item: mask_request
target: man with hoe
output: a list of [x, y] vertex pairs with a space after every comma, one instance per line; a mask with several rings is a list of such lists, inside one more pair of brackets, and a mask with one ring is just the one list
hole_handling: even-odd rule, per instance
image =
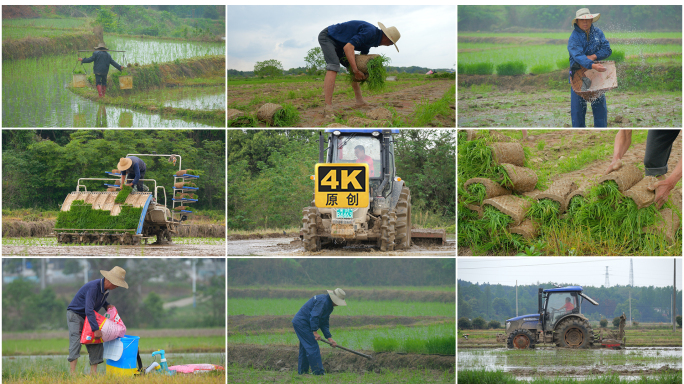
[[129, 183], [125, 184], [125, 185], [134, 187], [133, 192], [144, 192], [145, 189], [149, 190], [140, 179], [144, 179], [146, 170], [146, 165], [143, 160], [135, 156], [128, 156], [130, 157], [120, 158], [117, 168], [121, 174], [121, 181], [120, 185], [124, 185], [125, 179], [127, 175], [128, 180], [133, 180]]
[[300, 343], [299, 347], [298, 374], [308, 374], [310, 368], [314, 375], [324, 375], [324, 371], [319, 346], [317, 342], [321, 337], [317, 331], [320, 328], [323, 334], [335, 348], [338, 344], [333, 340], [329, 328], [329, 318], [335, 306], [346, 306], [345, 293], [342, 289], [338, 288], [333, 291], [327, 290], [328, 293], [314, 296], [303, 305], [292, 320], [293, 327]]
[[[96, 321], [95, 312], [102, 308], [108, 309], [112, 306], [106, 301], [110, 292], [118, 287], [128, 288], [125, 278], [126, 271], [122, 267], [115, 266], [111, 271], [100, 270], [103, 278], [91, 281], [81, 287], [67, 308], [67, 320], [69, 335], [69, 353], [68, 358], [71, 374], [75, 373], [78, 359], [80, 355], [81, 345], [81, 336], [86, 318], [89, 323], [95, 338], [102, 338], [102, 333]], [[86, 344], [92, 375], [97, 373], [97, 365], [103, 363], [104, 344]]]
[[94, 62], [93, 71], [95, 74], [97, 88], [99, 97], [101, 98], [105, 96], [107, 84], [107, 77], [110, 64], [121, 72], [123, 71], [121, 66], [112, 59], [111, 55], [107, 52], [108, 50], [104, 43], [99, 43], [92, 56], [88, 58], [79, 58], [77, 59], [83, 63], [87, 63]]
[[[354, 20], [329, 26], [320, 32], [318, 40], [322, 50], [326, 64], [326, 74], [324, 82], [325, 105], [324, 112], [325, 117], [334, 117], [333, 111], [332, 98], [335, 84], [336, 76], [340, 69], [341, 59], [346, 56], [347, 62], [342, 64], [347, 68], [350, 76], [354, 76], [359, 81], [364, 80], [367, 76], [357, 68], [354, 51], [359, 51], [363, 55], [367, 55], [371, 47], [386, 46], [394, 45], [399, 53], [396, 43], [400, 38], [400, 33], [395, 26], [387, 28], [378, 21], [379, 28], [365, 21]], [[362, 98], [358, 82], [353, 82], [352, 87], [354, 91], [357, 108], [369, 105]]]

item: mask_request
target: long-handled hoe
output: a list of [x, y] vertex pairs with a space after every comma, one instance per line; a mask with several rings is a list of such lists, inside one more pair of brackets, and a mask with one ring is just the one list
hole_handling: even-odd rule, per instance
[[[372, 356], [370, 355], [363, 354], [359, 352], [337, 345], [338, 346], [336, 347], [341, 349], [355, 354], [366, 358], [370, 360], [372, 360]], [[321, 339], [318, 341], [320, 341], [332, 346], [332, 344], [325, 340]]]

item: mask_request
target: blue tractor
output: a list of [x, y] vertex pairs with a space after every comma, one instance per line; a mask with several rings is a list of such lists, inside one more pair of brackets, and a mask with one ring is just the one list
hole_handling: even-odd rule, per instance
[[506, 334], [497, 335], [497, 342], [506, 342], [509, 349], [524, 349], [533, 348], [539, 344], [553, 344], [557, 347], [572, 348], [591, 348], [597, 346], [618, 349], [624, 347], [624, 335], [625, 315], [622, 315], [618, 333], [611, 333], [609, 338], [603, 338], [600, 333], [595, 335], [589, 321], [582, 313], [582, 305], [585, 301], [598, 306], [596, 301], [584, 294], [582, 286], [569, 286], [549, 289], [538, 288], [538, 313], [520, 316], [506, 320]]

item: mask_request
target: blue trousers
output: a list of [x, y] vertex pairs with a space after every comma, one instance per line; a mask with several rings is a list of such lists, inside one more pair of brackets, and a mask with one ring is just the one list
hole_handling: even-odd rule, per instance
[[[571, 87], [571, 111], [572, 127], [586, 127], [585, 120], [587, 105], [587, 101], [576, 94]], [[607, 105], [605, 95], [603, 95], [599, 98], [591, 103], [594, 119], [594, 127], [607, 127], [608, 116]]]
[[310, 368], [314, 375], [324, 375], [324, 369], [322, 364], [322, 360], [318, 343], [313, 335], [313, 332], [308, 325], [293, 322], [293, 326], [299, 340], [298, 374], [304, 374], [308, 373]]

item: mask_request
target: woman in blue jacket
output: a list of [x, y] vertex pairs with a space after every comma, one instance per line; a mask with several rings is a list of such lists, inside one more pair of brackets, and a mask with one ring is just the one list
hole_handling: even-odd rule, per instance
[[[568, 41], [568, 47], [570, 67], [570, 84], [575, 71], [582, 67], [600, 72], [606, 71], [606, 67], [594, 62], [608, 58], [612, 53], [610, 45], [603, 32], [597, 27], [592, 24], [600, 19], [600, 13], [591, 14], [588, 8], [582, 8], [576, 12], [576, 18], [572, 20], [574, 29]], [[587, 106], [585, 100], [574, 92], [571, 86], [571, 115], [573, 127], [585, 127], [585, 119]], [[607, 107], [605, 94], [591, 102], [594, 119], [594, 127], [607, 127]]]
[[345, 293], [342, 289], [338, 288], [333, 291], [329, 290], [327, 294], [315, 295], [303, 305], [295, 316], [292, 321], [293, 327], [300, 342], [299, 347], [298, 374], [308, 374], [310, 368], [314, 375], [324, 375], [324, 371], [318, 342], [322, 337], [316, 332], [320, 328], [324, 335], [332, 345], [333, 347], [337, 346], [329, 330], [329, 318], [335, 306], [346, 306]]

